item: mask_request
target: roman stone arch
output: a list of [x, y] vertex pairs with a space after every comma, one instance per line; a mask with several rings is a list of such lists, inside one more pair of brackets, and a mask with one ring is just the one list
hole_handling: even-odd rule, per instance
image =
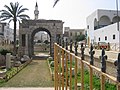
[[34, 38], [33, 40], [35, 34], [40, 31], [44, 31], [48, 33], [50, 37], [50, 55], [53, 56], [54, 52], [54, 42], [56, 42], [56, 38], [62, 36], [63, 30], [63, 22], [60, 20], [45, 20], [42, 19], [38, 20], [23, 20], [21, 24], [20, 22], [19, 33], [19, 49], [18, 51], [19, 55], [25, 55], [23, 54], [28, 55], [31, 57], [33, 56], [34, 52], [33, 46], [33, 42]]

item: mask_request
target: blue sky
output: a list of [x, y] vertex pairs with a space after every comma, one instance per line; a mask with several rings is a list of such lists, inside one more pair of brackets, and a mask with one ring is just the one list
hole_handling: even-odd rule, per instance
[[[53, 9], [53, 6], [54, 0], [5, 0], [1, 0], [0, 5], [0, 9], [4, 9], [4, 5], [7, 4], [8, 6], [10, 2], [19, 2], [24, 7], [29, 9], [29, 11], [25, 12], [31, 17], [29, 18], [34, 19], [34, 13], [35, 5], [36, 1], [38, 2], [39, 12], [39, 19], [47, 19], [62, 20], [64, 23], [64, 27], [77, 28], [86, 28], [86, 17], [88, 16], [97, 9], [107, 9], [116, 10], [116, 0], [60, 0]], [[120, 0], [118, 0], [119, 4], [120, 4]], [[119, 6], [119, 11], [120, 9], [120, 5]], [[12, 23], [11, 26], [12, 27], [13, 27]]]

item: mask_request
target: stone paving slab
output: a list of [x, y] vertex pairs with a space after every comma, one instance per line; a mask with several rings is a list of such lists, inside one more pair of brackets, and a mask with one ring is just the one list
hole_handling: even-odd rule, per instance
[[31, 87], [32, 88], [0, 88], [0, 90], [54, 90], [54, 88], [38, 88], [40, 87], [35, 88]]

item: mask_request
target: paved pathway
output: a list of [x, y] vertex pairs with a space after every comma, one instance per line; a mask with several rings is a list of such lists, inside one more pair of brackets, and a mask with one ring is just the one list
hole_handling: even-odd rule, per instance
[[[2, 86], [7, 87], [51, 87], [55, 86], [54, 85], [54, 81], [53, 83], [49, 70], [47, 63], [47, 61], [45, 60], [33, 60], [30, 64], [21, 71], [15, 76]], [[7, 88], [9, 89], [5, 88], [6, 89], [0, 88], [0, 90], [10, 90], [8, 89], [13, 90], [17, 90], [16, 89], [12, 88]], [[18, 90], [24, 90], [24, 89], [25, 88], [21, 89], [17, 88], [17, 89]], [[37, 90], [38, 88], [34, 89], [29, 89], [30, 90]], [[44, 89], [40, 89], [38, 90], [42, 90], [46, 90], [45, 88]], [[29, 90], [27, 89], [27, 88], [25, 90]], [[48, 90], [50, 89], [46, 89]], [[51, 88], [50, 90], [52, 90]]]
[[31, 87], [33, 88], [0, 88], [0, 90], [54, 90], [54, 88], [35, 88]]

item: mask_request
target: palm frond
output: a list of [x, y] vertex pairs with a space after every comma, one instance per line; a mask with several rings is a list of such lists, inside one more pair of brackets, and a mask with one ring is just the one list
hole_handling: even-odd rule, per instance
[[11, 18], [9, 17], [5, 17], [7, 18], [2, 18], [1, 21], [9, 20]]
[[29, 16], [25, 14], [20, 14], [22, 15], [18, 15], [17, 18], [18, 22], [20, 19], [20, 21], [24, 19], [26, 20], [30, 18]]
[[20, 17], [31, 18], [29, 16], [25, 14], [20, 14], [22, 15], [18, 15], [18, 17]]
[[12, 9], [13, 15], [16, 15], [16, 5], [15, 7], [16, 2], [14, 5], [11, 1], [10, 5]]
[[0, 19], [4, 18], [8, 18], [8, 17], [12, 18], [12, 15], [8, 13], [5, 13], [3, 12], [0, 17]]
[[12, 19], [10, 19], [8, 23], [9, 23], [14, 20]]
[[59, 0], [55, 0], [55, 2], [53, 6], [54, 8], [55, 6]]
[[6, 12], [6, 10], [0, 10], [0, 12]]
[[2, 12], [0, 16], [0, 18], [7, 17], [11, 17], [12, 19], [13, 15], [6, 11], [4, 12]]
[[11, 1], [10, 4], [11, 7], [13, 11], [14, 9], [14, 5]]
[[11, 18], [11, 16], [6, 14], [2, 14], [0, 17], [0, 18], [9, 17]]
[[5, 5], [4, 7], [9, 11], [6, 12], [11, 12], [9, 13], [14, 14], [13, 11], [9, 6]]
[[15, 4], [15, 10], [16, 14], [17, 14], [19, 6], [19, 3], [17, 1]]
[[29, 9], [26, 8], [22, 8], [24, 9], [20, 9], [18, 13], [19, 14], [20, 14], [25, 11]]
[[17, 12], [19, 12], [23, 6], [22, 4], [20, 7], [19, 5]]
[[5, 10], [0, 12], [2, 13], [0, 14], [8, 14], [13, 16], [11, 13]]

